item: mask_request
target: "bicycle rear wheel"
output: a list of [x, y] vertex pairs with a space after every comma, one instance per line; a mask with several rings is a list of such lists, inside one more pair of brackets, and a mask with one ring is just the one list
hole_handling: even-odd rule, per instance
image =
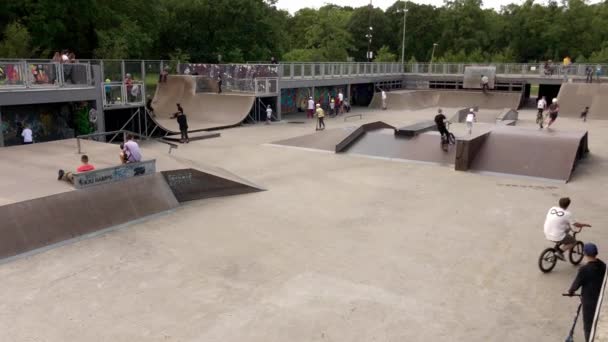
[[554, 252], [556, 252], [554, 248], [548, 248], [544, 250], [543, 251], [538, 260], [538, 265], [540, 269], [543, 273], [547, 273], [553, 270], [557, 262], [557, 257]]
[[454, 145], [456, 142], [455, 136], [450, 132], [448, 135], [448, 138], [449, 144]]
[[577, 241], [573, 248], [569, 251], [569, 261], [574, 265], [578, 265], [583, 259], [584, 255], [583, 250], [584, 246], [583, 242], [579, 241]]

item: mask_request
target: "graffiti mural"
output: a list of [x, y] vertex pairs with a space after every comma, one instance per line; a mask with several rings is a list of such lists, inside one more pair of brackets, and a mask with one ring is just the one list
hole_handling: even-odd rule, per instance
[[33, 132], [34, 142], [42, 142], [69, 138], [73, 138], [75, 135], [88, 133], [92, 132], [95, 128], [89, 121], [89, 111], [92, 105], [86, 101], [81, 103], [68, 103], [13, 106], [4, 106], [0, 108], [0, 120], [5, 146], [18, 145], [22, 143], [21, 132], [25, 126], [29, 126]]
[[281, 89], [281, 109], [283, 113], [304, 112], [307, 108], [307, 102], [310, 96], [312, 96], [316, 103], [320, 103], [323, 108], [328, 108], [331, 97], [337, 97], [340, 90], [342, 90], [344, 95], [347, 96], [346, 91], [347, 86], [330, 86], [326, 87], [314, 87], [314, 96], [312, 93], [312, 88], [299, 88]]

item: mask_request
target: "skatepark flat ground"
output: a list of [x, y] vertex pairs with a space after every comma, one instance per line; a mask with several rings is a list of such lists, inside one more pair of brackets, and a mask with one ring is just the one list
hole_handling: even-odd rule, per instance
[[[601, 258], [608, 259], [608, 220], [605, 214], [605, 195], [608, 189], [608, 121], [583, 122], [559, 118], [554, 129], [589, 129], [590, 154], [567, 184], [506, 176], [491, 176], [455, 171], [451, 167], [392, 161], [274, 146], [268, 143], [314, 132], [314, 123], [245, 126], [222, 131], [222, 138], [192, 142], [172, 152], [179, 158], [221, 167], [266, 188], [266, 192], [192, 202], [168, 213], [114, 231], [0, 265], [0, 341], [282, 341], [557, 341], [566, 336], [578, 303], [561, 295], [576, 275], [576, 268], [561, 262], [550, 275], [541, 274], [537, 266], [538, 254], [551, 243], [544, 240], [542, 226], [546, 210], [562, 196], [570, 196], [575, 217], [594, 225], [580, 236], [599, 245]], [[434, 109], [412, 112], [360, 109], [364, 120], [345, 122], [340, 118], [327, 120], [327, 128], [347, 127], [380, 120], [399, 127], [434, 115]], [[534, 126], [535, 111], [521, 111], [522, 126]], [[166, 153], [166, 145], [147, 143], [143, 153]], [[465, 130], [461, 123], [452, 126], [457, 136]], [[28, 191], [28, 180], [13, 176]], [[582, 339], [579, 325], [576, 338]]]

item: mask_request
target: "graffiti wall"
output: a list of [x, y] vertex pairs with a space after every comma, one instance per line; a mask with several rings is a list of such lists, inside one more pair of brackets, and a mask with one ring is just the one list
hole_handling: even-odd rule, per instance
[[314, 94], [312, 94], [312, 88], [299, 88], [281, 89], [281, 109], [282, 113], [289, 113], [302, 112], [306, 110], [309, 97], [312, 96], [316, 103], [320, 103], [324, 108], [328, 108], [331, 97], [337, 97], [339, 90], [343, 91], [344, 96], [349, 97], [346, 93], [347, 86], [331, 86], [327, 87], [314, 87]]
[[21, 133], [24, 127], [28, 126], [32, 129], [33, 133], [34, 142], [42, 142], [69, 138], [73, 138], [75, 135], [91, 133], [95, 130], [94, 125], [89, 122], [89, 111], [92, 105], [87, 102], [80, 103], [69, 103], [47, 104], [16, 106], [6, 106], [0, 107], [0, 118], [4, 146], [17, 145], [22, 143]]

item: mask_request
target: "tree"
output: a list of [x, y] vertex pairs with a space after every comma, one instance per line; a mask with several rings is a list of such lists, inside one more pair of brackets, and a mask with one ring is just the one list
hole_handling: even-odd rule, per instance
[[32, 51], [30, 47], [31, 38], [29, 33], [25, 26], [22, 25], [18, 22], [13, 22], [7, 26], [4, 32], [2, 41], [0, 41], [0, 56], [8, 58], [25, 58], [30, 57]]
[[375, 59], [376, 62], [393, 62], [397, 61], [397, 55], [391, 52], [388, 46], [384, 45], [379, 49]]

